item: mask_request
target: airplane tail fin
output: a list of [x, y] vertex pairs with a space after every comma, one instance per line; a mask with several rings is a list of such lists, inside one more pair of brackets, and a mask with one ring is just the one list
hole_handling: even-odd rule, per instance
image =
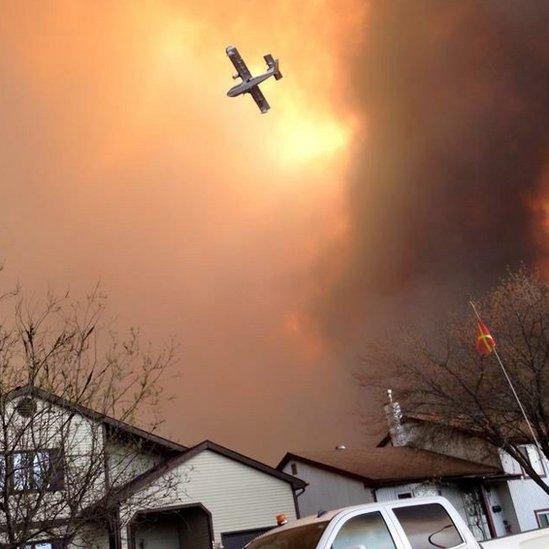
[[279, 61], [278, 59], [274, 59], [272, 55], [268, 54], [264, 56], [264, 58], [267, 64], [270, 69], [273, 69], [273, 74], [276, 80], [280, 80], [283, 76], [279, 69]]

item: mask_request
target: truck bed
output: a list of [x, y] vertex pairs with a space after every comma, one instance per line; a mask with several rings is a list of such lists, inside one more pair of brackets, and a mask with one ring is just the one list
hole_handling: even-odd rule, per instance
[[490, 549], [497, 549], [501, 548], [508, 549], [549, 549], [549, 528], [543, 528], [529, 531], [518, 534], [506, 536], [483, 542], [481, 542], [481, 546]]

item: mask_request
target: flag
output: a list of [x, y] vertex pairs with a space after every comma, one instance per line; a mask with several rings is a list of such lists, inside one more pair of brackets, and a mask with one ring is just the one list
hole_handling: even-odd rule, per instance
[[477, 333], [476, 348], [480, 355], [485, 356], [490, 355], [495, 348], [495, 341], [486, 325], [479, 320], [477, 320], [478, 328]]

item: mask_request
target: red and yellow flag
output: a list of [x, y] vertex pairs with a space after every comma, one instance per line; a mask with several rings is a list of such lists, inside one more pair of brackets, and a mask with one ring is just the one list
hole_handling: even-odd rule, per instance
[[486, 325], [479, 320], [477, 320], [478, 328], [477, 333], [476, 348], [480, 355], [486, 356], [492, 353], [496, 346], [495, 341]]

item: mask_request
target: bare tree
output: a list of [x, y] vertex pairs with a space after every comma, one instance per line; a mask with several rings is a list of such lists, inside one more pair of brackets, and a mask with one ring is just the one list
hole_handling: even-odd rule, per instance
[[[5, 294], [1, 299], [0, 341], [0, 542], [12, 547], [20, 547], [36, 539], [76, 540], [83, 537], [93, 523], [104, 526], [116, 520], [116, 506], [129, 482], [144, 471], [143, 454], [149, 451], [147, 439], [132, 424], [139, 422], [152, 434], [161, 425], [156, 410], [162, 392], [161, 379], [173, 362], [173, 345], [155, 353], [150, 347], [142, 348], [137, 330], [131, 330], [126, 338], [118, 337], [105, 321], [105, 299], [96, 288], [83, 302], [76, 302], [67, 295], [60, 297], [49, 295], [40, 303], [29, 304], [17, 292]], [[175, 481], [168, 476], [158, 487], [164, 497], [173, 487]], [[144, 497], [154, 499], [156, 494], [149, 490]]]
[[[410, 330], [392, 337], [390, 343], [370, 347], [367, 360], [369, 364], [382, 364], [389, 367], [398, 380], [400, 397], [403, 402], [405, 412], [430, 421], [435, 426], [432, 436], [443, 437], [457, 429], [495, 448], [502, 449], [518, 462], [529, 476], [549, 495], [549, 490], [527, 456], [523, 445], [534, 441], [514, 396], [494, 356], [480, 356], [475, 349], [476, 333], [476, 321], [473, 315], [461, 314], [431, 328], [426, 335], [422, 329]], [[540, 275], [524, 270], [510, 274], [488, 295], [478, 304], [483, 318], [495, 339], [498, 350], [533, 428], [543, 454], [549, 459], [549, 363], [548, 284]], [[356, 376], [362, 386], [369, 386], [368, 369]]]

